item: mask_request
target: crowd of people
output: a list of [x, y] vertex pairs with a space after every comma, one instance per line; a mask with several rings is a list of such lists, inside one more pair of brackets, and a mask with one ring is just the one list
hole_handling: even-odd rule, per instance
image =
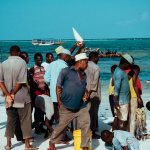
[[[0, 64], [0, 86], [6, 98], [6, 108], [7, 120], [5, 136], [7, 138], [7, 142], [5, 149], [10, 150], [12, 146], [11, 139], [15, 135], [18, 141], [23, 141], [25, 144], [25, 150], [35, 150], [38, 149], [30, 144], [30, 140], [34, 140], [32, 136], [32, 130], [33, 128], [36, 134], [45, 133], [45, 138], [50, 138], [48, 150], [56, 150], [55, 145], [60, 143], [67, 144], [70, 139], [66, 133], [67, 130], [74, 130], [81, 129], [81, 147], [84, 150], [88, 150], [90, 139], [90, 129], [92, 132], [92, 139], [99, 139], [100, 135], [97, 132], [99, 127], [98, 122], [98, 112], [101, 100], [100, 72], [100, 68], [98, 64], [99, 58], [99, 53], [95, 51], [91, 52], [88, 57], [82, 50], [85, 46], [84, 43], [77, 42], [68, 50], [61, 46], [56, 49], [57, 59], [54, 60], [54, 57], [52, 53], [46, 53], [46, 62], [43, 62], [43, 57], [41, 53], [35, 53], [34, 58], [35, 65], [28, 70], [27, 66], [29, 59], [27, 52], [21, 52], [20, 47], [15, 45], [10, 48], [10, 55], [7, 60], [6, 60]], [[125, 54], [121, 57], [119, 65], [112, 65], [111, 70], [112, 76], [110, 80], [109, 91], [109, 98], [112, 114], [114, 118], [114, 121], [112, 125], [112, 132], [105, 130], [101, 133], [102, 140], [109, 144], [112, 143], [117, 150], [122, 147], [125, 149], [133, 149], [138, 150], [139, 146], [137, 141], [134, 136], [136, 133], [136, 126], [135, 121], [137, 108], [143, 107], [143, 102], [141, 97], [142, 89], [140, 81], [138, 77], [140, 70], [139, 66], [135, 65], [133, 57], [127, 54]], [[34, 123], [32, 120], [32, 113], [34, 113]], [[76, 54], [72, 55], [77, 48]], [[121, 140], [120, 136], [124, 136]], [[46, 128], [43, 127], [45, 124]]]

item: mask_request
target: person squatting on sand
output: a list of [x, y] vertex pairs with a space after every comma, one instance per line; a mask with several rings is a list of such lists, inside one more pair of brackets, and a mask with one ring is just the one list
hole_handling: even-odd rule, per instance
[[47, 128], [47, 131], [44, 137], [44, 138], [48, 138], [51, 134], [53, 130], [53, 129], [49, 123], [52, 116], [53, 116], [54, 112], [53, 104], [49, 96], [43, 94], [41, 95], [36, 96], [35, 101], [35, 107], [45, 115], [45, 124]]
[[130, 55], [126, 54], [125, 54], [121, 57], [119, 66], [115, 69], [114, 76], [114, 101], [115, 113], [115, 117], [112, 129], [114, 130], [117, 129], [123, 130], [127, 130], [127, 123], [129, 112], [130, 93], [128, 77], [125, 71], [131, 69], [131, 67], [133, 63], [133, 59]]
[[[61, 136], [68, 125], [74, 118], [77, 118], [79, 125], [80, 123], [81, 131], [81, 146], [84, 150], [88, 150], [90, 138], [90, 118], [88, 110], [84, 101], [85, 99], [86, 101], [88, 97], [86, 93], [86, 75], [84, 71], [87, 67], [88, 62], [88, 58], [85, 53], [82, 53], [75, 56], [75, 65], [70, 67], [64, 68], [60, 73], [57, 82], [56, 90], [57, 94], [57, 98], [59, 109], [60, 119], [58, 124], [54, 130], [50, 138], [49, 146], [48, 150], [55, 150], [55, 144], [62, 143], [61, 139]], [[62, 91], [61, 93], [59, 92]]]
[[2, 86], [1, 87], [3, 92], [6, 97], [6, 107], [7, 119], [6, 130], [5, 135], [7, 139], [7, 144], [4, 149], [11, 149], [12, 144], [11, 142], [11, 138], [15, 137], [14, 136], [16, 125], [16, 119], [19, 117], [20, 124], [23, 136], [23, 139], [25, 139], [25, 149], [31, 149], [32, 147], [32, 150], [37, 149], [30, 145], [29, 139], [32, 137], [31, 118], [31, 101], [28, 89], [26, 85], [27, 77], [27, 72], [26, 63], [23, 59], [19, 57], [20, 52], [20, 48], [17, 46], [12, 46], [10, 49], [10, 55], [8, 59], [2, 63], [2, 68], [0, 72], [0, 77], [1, 77], [0, 81]]
[[113, 144], [114, 148], [116, 149], [114, 150], [139, 150], [139, 144], [137, 140], [132, 133], [126, 131], [118, 130], [114, 130], [113, 132], [107, 131], [109, 130], [105, 130], [103, 131], [102, 131], [101, 135], [101, 139], [108, 144]]

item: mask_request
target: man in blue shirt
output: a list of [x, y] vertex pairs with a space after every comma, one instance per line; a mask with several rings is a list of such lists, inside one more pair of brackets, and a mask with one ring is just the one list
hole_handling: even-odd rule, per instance
[[129, 109], [130, 91], [127, 73], [130, 69], [133, 63], [133, 59], [130, 55], [126, 54], [123, 54], [120, 61], [119, 67], [116, 68], [114, 74], [114, 99], [115, 115], [116, 115], [114, 121], [113, 126], [113, 130], [115, 129], [126, 130], [127, 126], [127, 122], [129, 110]]
[[49, 83], [50, 95], [52, 101], [54, 105], [54, 114], [53, 118], [54, 118], [56, 123], [58, 123], [59, 118], [59, 114], [57, 101], [56, 92], [56, 87], [57, 79], [61, 70], [64, 68], [68, 67], [67, 63], [70, 59], [71, 53], [70, 55], [70, 51], [66, 49], [62, 49], [59, 55], [59, 59], [56, 60], [50, 63], [44, 76], [44, 79], [46, 83]]
[[56, 92], [57, 94], [57, 98], [59, 109], [60, 118], [59, 123], [54, 130], [50, 139], [50, 143], [49, 148], [48, 150], [56, 150], [55, 145], [56, 144], [62, 143], [61, 138], [61, 136], [69, 123], [75, 118], [77, 118], [79, 125], [80, 123], [81, 131], [81, 146], [84, 150], [88, 150], [90, 138], [90, 118], [88, 110], [84, 101], [88, 98], [88, 96], [86, 92], [86, 75], [84, 71], [87, 67], [88, 61], [87, 57], [85, 53], [82, 53], [75, 56], [75, 65], [72, 67], [64, 68], [60, 73], [57, 82]]
[[137, 140], [132, 133], [120, 130], [114, 130], [113, 132], [107, 131], [109, 130], [106, 130], [102, 131], [101, 135], [101, 139], [108, 144], [113, 144], [113, 146], [114, 146], [116, 150], [139, 150], [139, 144]]

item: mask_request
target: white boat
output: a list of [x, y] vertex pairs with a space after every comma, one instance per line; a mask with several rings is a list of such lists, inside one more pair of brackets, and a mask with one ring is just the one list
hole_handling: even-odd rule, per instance
[[35, 39], [33, 40], [32, 41], [33, 46], [34, 45], [41, 46], [45, 46], [54, 45], [54, 41], [52, 40], [43, 40], [39, 39]]
[[150, 80], [146, 80], [146, 83], [150, 83]]

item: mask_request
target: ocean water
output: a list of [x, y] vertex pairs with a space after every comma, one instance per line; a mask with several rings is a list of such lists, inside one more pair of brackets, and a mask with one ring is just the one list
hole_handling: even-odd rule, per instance
[[[140, 78], [142, 82], [143, 90], [143, 97], [145, 101], [145, 102], [149, 100], [150, 100], [150, 84], [145, 82], [147, 81], [145, 80], [150, 80], [150, 39], [108, 39], [98, 40], [100, 39], [94, 40], [90, 40], [90, 39], [85, 41], [86, 48], [87, 47], [89, 47], [93, 49], [98, 48], [99, 48], [104, 52], [108, 49], [112, 51], [117, 50], [117, 52], [122, 53], [128, 53], [133, 56], [135, 60], [135, 64], [139, 65], [141, 69]], [[29, 56], [29, 62], [28, 66], [30, 67], [34, 65], [34, 60], [33, 58], [35, 53], [38, 52], [42, 53], [45, 62], [45, 54], [48, 52], [52, 52], [56, 58], [56, 56], [55, 51], [54, 51], [57, 46], [33, 46], [31, 42], [32, 41], [0, 41], [0, 60], [1, 62], [5, 60], [6, 60], [9, 55], [9, 49], [12, 45], [16, 45], [20, 46], [21, 50], [24, 51], [28, 52]], [[98, 63], [100, 67], [101, 72], [100, 77], [101, 81], [101, 85], [102, 101], [107, 102], [108, 102], [108, 92], [109, 80], [111, 76], [110, 71], [110, 67], [114, 64], [118, 64], [120, 59], [121, 58], [100, 58], [99, 62]], [[63, 46], [68, 49], [72, 47], [75, 41], [73, 40], [64, 40], [64, 42]]]

